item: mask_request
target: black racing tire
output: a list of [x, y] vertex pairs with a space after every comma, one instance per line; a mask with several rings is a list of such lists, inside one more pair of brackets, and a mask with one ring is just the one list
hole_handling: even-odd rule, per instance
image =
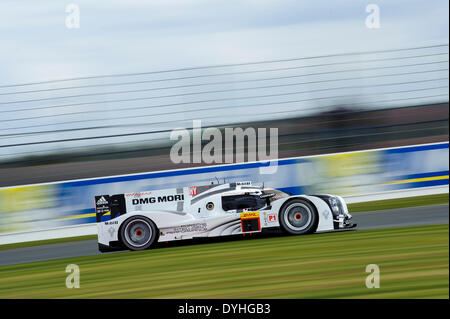
[[308, 234], [313, 232], [317, 229], [318, 221], [318, 216], [317, 211], [314, 205], [307, 200], [298, 198], [290, 200], [284, 204], [281, 208], [279, 212], [279, 220], [281, 227], [281, 229], [287, 233], [294, 235]]
[[120, 237], [121, 241], [125, 247], [129, 249], [134, 251], [143, 250], [150, 248], [157, 238], [159, 231], [153, 221], [146, 217], [142, 216], [133, 216], [124, 221], [125, 222], [121, 225], [120, 232]]

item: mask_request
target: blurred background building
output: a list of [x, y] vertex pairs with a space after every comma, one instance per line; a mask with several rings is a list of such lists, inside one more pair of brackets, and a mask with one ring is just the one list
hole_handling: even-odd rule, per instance
[[[174, 128], [192, 128], [192, 120], [202, 120], [202, 127], [279, 128], [279, 158], [435, 142], [448, 141], [448, 9], [447, 2], [426, 6], [418, 2], [413, 7], [409, 2], [389, 3], [380, 1], [381, 27], [378, 31], [365, 27], [365, 3], [359, 1], [329, 13], [331, 2], [287, 2], [283, 4], [267, 1], [261, 3], [220, 1], [213, 7], [200, 1], [193, 4], [129, 3], [127, 9], [141, 25], [134, 25], [131, 18], [120, 15], [120, 6], [117, 1], [110, 2], [111, 15], [122, 29], [113, 27], [112, 21], [97, 19], [107, 13], [93, 10], [96, 5], [80, 1], [81, 25], [80, 30], [54, 29], [59, 26], [57, 10], [49, 11], [35, 32], [44, 36], [38, 42], [22, 29], [24, 22], [37, 23], [26, 19], [26, 14], [37, 8], [14, 4], [1, 11], [20, 13], [18, 20], [2, 19], [3, 30], [14, 29], [15, 35], [5, 33], [1, 55], [4, 71], [0, 79], [0, 186], [5, 186], [180, 168], [203, 164], [173, 164], [168, 155], [173, 142], [168, 137]], [[59, 55], [52, 55], [47, 47], [54, 48]], [[105, 30], [105, 26], [112, 28], [113, 35]], [[57, 41], [69, 38], [63, 46]], [[25, 57], [27, 49], [35, 55]], [[132, 50], [123, 51], [128, 44]]]
[[188, 167], [194, 164], [172, 164], [169, 157], [170, 148], [175, 142], [170, 140], [170, 131], [176, 128], [192, 129], [192, 120], [202, 120], [202, 127], [230, 127], [279, 128], [279, 158], [435, 142], [448, 140], [448, 44], [429, 46], [273, 61], [150, 72], [142, 74], [125, 74], [6, 86], [1, 87], [2, 104], [10, 107], [2, 112], [0, 171], [2, 185], [39, 182]]

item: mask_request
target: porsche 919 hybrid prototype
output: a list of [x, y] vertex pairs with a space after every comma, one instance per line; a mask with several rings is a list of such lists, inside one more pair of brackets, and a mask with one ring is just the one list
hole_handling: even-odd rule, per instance
[[260, 232], [264, 229], [275, 227], [294, 235], [354, 228], [356, 224], [351, 223], [346, 203], [340, 196], [326, 195], [298, 195], [292, 196], [279, 190], [255, 186], [250, 182], [236, 182], [232, 183], [217, 184], [112, 195], [101, 195], [95, 197], [99, 250], [103, 252], [122, 249], [139, 250], [147, 249], [157, 242], [163, 242], [204, 237], [212, 237]]

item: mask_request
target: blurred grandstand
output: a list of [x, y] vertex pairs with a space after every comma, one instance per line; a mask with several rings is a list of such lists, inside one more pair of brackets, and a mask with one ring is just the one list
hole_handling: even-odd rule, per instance
[[0, 110], [2, 115], [0, 133], [0, 186], [14, 185], [187, 167], [206, 164], [172, 164], [169, 158], [170, 147], [174, 142], [169, 139], [170, 131], [175, 128], [192, 128], [192, 120], [202, 120], [202, 127], [277, 127], [279, 131], [279, 158], [443, 141], [448, 141], [448, 44], [431, 46], [330, 55], [324, 56], [148, 72], [99, 76], [0, 86]]

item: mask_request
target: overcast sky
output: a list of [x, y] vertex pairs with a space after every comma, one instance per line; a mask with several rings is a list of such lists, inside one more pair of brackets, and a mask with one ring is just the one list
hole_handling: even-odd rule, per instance
[[[190, 0], [114, 0], [102, 1], [0, 0], [0, 109], [3, 113], [0, 122], [0, 133], [28, 133], [44, 129], [79, 129], [99, 119], [111, 129], [80, 131], [58, 134], [51, 133], [11, 137], [6, 135], [0, 136], [0, 145], [117, 133], [117, 125], [122, 124], [131, 126], [120, 130], [129, 134], [148, 127], [160, 129], [173, 128], [178, 123], [162, 124], [170, 118], [185, 127], [188, 116], [181, 112], [194, 111], [205, 104], [195, 105], [196, 96], [148, 100], [135, 102], [82, 105], [76, 108], [52, 108], [41, 110], [37, 108], [74, 101], [69, 99], [62, 99], [10, 104], [10, 102], [33, 98], [57, 98], [58, 94], [79, 94], [90, 93], [89, 89], [69, 90], [8, 95], [11, 90], [55, 88], [59, 83], [24, 87], [1, 87], [7, 85], [100, 75], [141, 72], [201, 66], [306, 57], [360, 51], [380, 50], [441, 44], [448, 44], [448, 0], [419, 1], [413, 0], [362, 1], [358, 0]], [[396, 89], [408, 89], [435, 88], [419, 94], [440, 95], [440, 100], [448, 97], [448, 74], [448, 46], [446, 55], [428, 61], [447, 61], [433, 66], [437, 70], [418, 77], [429, 82], [396, 86]], [[255, 109], [237, 107], [254, 101], [247, 100], [242, 102], [237, 99], [253, 93], [245, 90], [237, 93], [207, 94], [208, 98], [233, 96], [237, 101], [207, 104], [222, 110], [208, 113], [215, 118], [208, 120], [215, 126], [214, 119], [231, 122], [249, 118], [248, 114], [255, 114]], [[309, 90], [322, 87], [313, 85], [291, 86], [293, 80], [257, 82], [272, 84], [289, 84], [287, 88], [263, 89], [252, 94], [286, 93], [295, 89], [300, 90], [299, 99], [311, 97]], [[61, 146], [84, 146], [97, 140], [68, 143], [3, 148], [0, 157], [20, 151], [59, 150]], [[78, 5], [80, 12], [80, 29], [66, 28], [66, 6], [72, 3]], [[380, 28], [366, 28], [366, 6], [375, 3], [380, 9]], [[355, 80], [348, 85], [367, 84], [367, 89], [355, 90], [361, 95], [387, 91], [389, 87], [376, 89], [376, 82]], [[131, 98], [162, 94], [154, 92], [113, 95], [117, 98]], [[123, 108], [141, 106], [151, 104], [134, 118]], [[304, 103], [293, 105], [284, 104], [284, 111], [293, 112], [312, 106]], [[155, 109], [154, 104], [175, 103], [186, 102], [192, 105]], [[399, 76], [394, 79], [400, 83], [413, 78], [409, 76]], [[91, 102], [98, 97], [79, 98], [75, 102]], [[223, 89], [238, 88], [233, 85], [216, 85], [212, 87]], [[329, 91], [345, 94], [356, 92], [352, 89]], [[271, 105], [257, 111], [282, 110]], [[37, 107], [30, 111], [17, 111], [17, 108]], [[161, 115], [157, 112], [167, 111], [179, 114]], [[188, 90], [163, 90], [169, 92], [184, 93]], [[113, 143], [119, 140], [106, 139], [100, 143]], [[269, 118], [280, 115], [283, 112], [271, 112]], [[265, 99], [267, 105], [281, 100]], [[131, 141], [135, 137], [121, 138], [121, 142]], [[27, 116], [35, 119], [14, 120]], [[373, 74], [357, 72], [356, 76]], [[223, 107], [236, 107], [231, 112]], [[206, 113], [195, 113], [199, 118]], [[203, 91], [203, 86], [194, 90]], [[74, 124], [63, 124], [76, 120]], [[403, 97], [412, 96], [406, 92]], [[322, 68], [323, 72], [332, 68]], [[108, 91], [118, 89], [103, 88]], [[144, 141], [149, 136], [142, 135]], [[85, 111], [93, 112], [86, 116]]]
[[[415, 0], [362, 1], [358, 0], [304, 0], [300, 1], [260, 0], [148, 0], [69, 1], [51, 0], [0, 0], [0, 85], [91, 75], [142, 71], [201, 65], [296, 57], [359, 50], [364, 50], [417, 45], [448, 41], [448, 0], [419, 1]], [[366, 6], [372, 2], [380, 7], [381, 29], [369, 29], [365, 26]], [[80, 9], [80, 29], [69, 29], [65, 27], [66, 4], [76, 3]]]

